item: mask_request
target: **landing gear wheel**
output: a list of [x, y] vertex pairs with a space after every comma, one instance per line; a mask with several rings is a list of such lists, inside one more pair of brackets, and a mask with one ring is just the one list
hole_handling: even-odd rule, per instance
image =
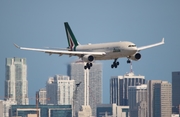
[[114, 68], [114, 65], [112, 63], [111, 68]]
[[117, 68], [117, 64], [115, 64], [114, 67]]
[[128, 58], [127, 63], [131, 63], [131, 62]]
[[93, 64], [91, 63], [86, 63], [86, 66], [85, 64], [84, 69], [90, 69], [91, 68]]
[[119, 65], [119, 62], [116, 62], [117, 66]]

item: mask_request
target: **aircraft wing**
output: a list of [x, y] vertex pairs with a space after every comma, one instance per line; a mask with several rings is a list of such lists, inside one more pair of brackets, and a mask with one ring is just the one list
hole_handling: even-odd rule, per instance
[[164, 44], [164, 37], [161, 42], [149, 45], [140, 47], [139, 46], [138, 51], [139, 51], [150, 48]]
[[104, 55], [107, 53], [103, 52], [93, 52], [79, 51], [73, 51], [63, 50], [49, 49], [45, 49], [31, 48], [21, 47], [15, 44], [14, 43], [15, 47], [16, 47], [23, 50], [27, 50], [36, 51], [48, 53], [51, 55], [52, 54], [67, 55], [74, 56], [89, 55]]
[[45, 49], [49, 49], [62, 50], [68, 50], [68, 48], [64, 48], [54, 47], [44, 47]]

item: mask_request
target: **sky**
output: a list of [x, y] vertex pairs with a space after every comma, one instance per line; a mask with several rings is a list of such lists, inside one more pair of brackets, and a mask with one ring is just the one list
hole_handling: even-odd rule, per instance
[[[5, 59], [11, 57], [19, 57], [27, 59], [28, 72], [27, 80], [28, 78], [29, 97], [35, 97], [35, 92], [46, 86], [46, 82], [48, 78], [57, 74], [66, 75], [67, 73], [67, 64], [78, 59], [75, 57], [53, 55], [49, 56], [50, 55], [40, 52], [28, 51], [16, 49], [13, 45], [13, 43], [26, 47], [34, 47], [38, 48], [51, 47], [55, 47], [66, 48], [68, 45], [64, 26], [64, 22], [68, 22], [77, 39], [81, 44], [123, 41], [130, 41], [136, 44], [138, 47], [160, 42], [164, 36], [165, 41], [164, 45], [141, 51], [142, 58], [138, 61], [133, 61], [133, 70], [136, 75], [144, 75], [147, 80], [165, 80], [171, 82], [171, 73], [174, 71], [180, 71], [180, 52], [179, 54], [180, 46], [180, 1], [176, 0], [169, 0], [147, 1], [142, 0], [134, 1], [117, 1], [99, 0], [83, 1], [57, 0], [51, 1], [43, 0], [35, 1], [37, 0], [25, 1], [22, 0], [14, 1], [0, 0], [0, 48], [1, 52], [0, 57], [0, 97], [4, 97], [5, 66]], [[127, 58], [122, 58], [117, 60], [121, 63], [120, 64], [117, 69], [111, 69], [112, 60], [100, 61], [103, 66], [103, 76], [102, 80], [103, 90], [103, 103], [110, 103], [109, 88], [109, 81], [112, 76], [123, 75], [130, 71], [130, 65], [126, 63]]]

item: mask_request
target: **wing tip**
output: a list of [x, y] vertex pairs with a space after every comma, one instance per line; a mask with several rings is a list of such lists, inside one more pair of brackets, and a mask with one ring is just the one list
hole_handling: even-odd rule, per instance
[[18, 45], [14, 43], [14, 46], [19, 49], [20, 49], [20, 45], [19, 47]]
[[164, 43], [165, 42], [163, 37], [162, 39], [162, 43]]

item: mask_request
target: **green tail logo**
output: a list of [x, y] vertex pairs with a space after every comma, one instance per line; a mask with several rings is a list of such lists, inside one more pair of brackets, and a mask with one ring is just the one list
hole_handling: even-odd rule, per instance
[[75, 51], [77, 46], [79, 45], [70, 27], [68, 23], [69, 22], [66, 22], [64, 23], [67, 37], [69, 49], [72, 51]]

